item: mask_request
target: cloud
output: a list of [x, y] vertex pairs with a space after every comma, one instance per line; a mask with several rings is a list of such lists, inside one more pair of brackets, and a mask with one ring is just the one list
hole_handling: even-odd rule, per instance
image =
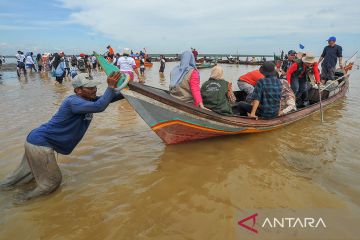
[[356, 24], [360, 19], [358, 14], [359, 10], [357, 0], [349, 0], [346, 5], [336, 0], [322, 0], [314, 1], [310, 0], [296, 1], [281, 0], [273, 1], [264, 0], [248, 1], [229, 0], [220, 2], [216, 0], [177, 1], [159, 0], [145, 1], [139, 0], [127, 1], [109, 0], [105, 3], [97, 0], [78, 1], [68, 0], [58, 0], [63, 7], [71, 10], [70, 21], [85, 26], [95, 32], [112, 39], [124, 42], [128, 47], [146, 47], [161, 50], [179, 50], [193, 46], [201, 46], [210, 51], [221, 51], [221, 47], [232, 48], [241, 45], [249, 46], [249, 37], [255, 43], [264, 42], [263, 35], [271, 40], [284, 38], [289, 40], [319, 37], [323, 38], [322, 34], [327, 35], [331, 33], [343, 34], [350, 33], [360, 33], [360, 27]]

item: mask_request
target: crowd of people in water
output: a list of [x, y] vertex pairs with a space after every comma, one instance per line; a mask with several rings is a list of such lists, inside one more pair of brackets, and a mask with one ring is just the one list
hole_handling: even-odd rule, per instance
[[[53, 192], [60, 186], [62, 179], [61, 171], [56, 162], [55, 152], [66, 155], [70, 154], [81, 140], [86, 132], [92, 120], [93, 114], [104, 111], [111, 103], [125, 98], [118, 89], [117, 84], [122, 74], [128, 74], [134, 78], [134, 73], [140, 78], [135, 60], [146, 59], [146, 53], [142, 52], [138, 56], [134, 56], [130, 49], [125, 48], [121, 54], [115, 54], [112, 48], [108, 45], [108, 52], [102, 56], [111, 64], [115, 64], [119, 69], [118, 73], [112, 72], [107, 78], [107, 88], [102, 96], [96, 96], [98, 81], [90, 78], [91, 71], [99, 67], [96, 57], [85, 55], [66, 57], [63, 52], [52, 54], [39, 54], [34, 58], [31, 52], [24, 55], [20, 50], [16, 56], [18, 61], [17, 67], [18, 75], [27, 71], [51, 71], [57, 82], [61, 83], [64, 76], [69, 74], [73, 79], [72, 83], [75, 94], [69, 96], [64, 100], [56, 114], [46, 123], [31, 131], [26, 139], [24, 155], [18, 167], [0, 183], [0, 190], [8, 190], [35, 180], [37, 185], [34, 189], [21, 193], [20, 200], [26, 200]], [[256, 118], [269, 119], [286, 114], [308, 104], [307, 93], [310, 83], [319, 84], [335, 80], [335, 70], [338, 60], [340, 68], [344, 68], [342, 58], [342, 48], [336, 44], [336, 38], [330, 36], [321, 56], [319, 60], [309, 53], [300, 53], [290, 50], [284, 61], [281, 57], [273, 62], [265, 62], [259, 69], [240, 76], [238, 82], [239, 89], [247, 94], [245, 101], [238, 102], [232, 88], [232, 84], [225, 79], [222, 67], [218, 65], [212, 68], [210, 78], [200, 86], [200, 74], [197, 68], [193, 49], [182, 53], [180, 64], [172, 69], [170, 76], [170, 94], [174, 97], [203, 109], [226, 115], [233, 115], [234, 104], [241, 116], [247, 116]], [[164, 70], [165, 65], [160, 65], [160, 72]], [[321, 62], [321, 76], [318, 67]]]
[[[54, 77], [57, 82], [61, 84], [65, 77], [71, 77], [72, 80], [79, 73], [88, 73], [89, 77], [91, 77], [92, 72], [101, 70], [101, 67], [95, 54], [89, 55], [82, 53], [79, 55], [66, 56], [64, 52], [38, 54], [34, 56], [33, 52], [27, 52], [25, 55], [24, 52], [19, 50], [15, 56], [17, 61], [17, 74], [19, 78], [22, 74], [26, 76], [27, 72], [50, 72], [52, 77]], [[147, 55], [146, 50], [135, 53], [128, 48], [124, 48], [122, 53], [115, 53], [112, 47], [109, 45], [106, 53], [102, 55], [108, 62], [113, 64], [119, 68], [121, 72], [130, 75], [131, 80], [134, 80], [134, 75], [135, 73], [140, 82], [144, 83], [143, 79], [145, 72], [145, 66], [147, 63], [151, 63], [151, 58]], [[165, 58], [162, 54], [160, 57], [160, 66], [159, 73], [163, 74], [165, 70]], [[0, 66], [5, 60], [1, 60], [0, 62]], [[139, 67], [140, 73], [138, 70]]]
[[[234, 109], [242, 116], [246, 116], [254, 118], [270, 119], [287, 114], [298, 109], [309, 105], [309, 91], [313, 85], [318, 87], [330, 80], [335, 80], [335, 73], [337, 62], [339, 62], [339, 67], [343, 70], [342, 47], [336, 44], [336, 38], [331, 36], [328, 40], [328, 46], [325, 47], [319, 60], [312, 53], [298, 53], [294, 50], [290, 50], [285, 58], [277, 57], [271, 62], [266, 62], [261, 66], [259, 70], [255, 70], [240, 76], [237, 82], [240, 90], [246, 93], [245, 101], [236, 102], [231, 82], [224, 79], [224, 71], [219, 65], [212, 68], [210, 79], [200, 86], [200, 77], [199, 72], [196, 68], [196, 63], [194, 52], [187, 51], [182, 54], [180, 65], [176, 66], [171, 72], [170, 77], [170, 93], [172, 96], [206, 110], [210, 110], [223, 115], [234, 115]], [[319, 68], [321, 62], [321, 75]]]
[[100, 67], [95, 56], [95, 55], [80, 54], [79, 56], [71, 55], [73, 56], [65, 56], [64, 52], [54, 53], [46, 53], [42, 54], [40, 53], [34, 56], [33, 52], [29, 52], [25, 53], [19, 50], [15, 56], [17, 61], [17, 74], [19, 78], [22, 74], [26, 75], [28, 71], [32, 72], [32, 71], [41, 73], [50, 72], [52, 77], [54, 77], [57, 82], [61, 84], [65, 77], [69, 77], [73, 78], [80, 72], [88, 73], [90, 77], [92, 71], [97, 71]]

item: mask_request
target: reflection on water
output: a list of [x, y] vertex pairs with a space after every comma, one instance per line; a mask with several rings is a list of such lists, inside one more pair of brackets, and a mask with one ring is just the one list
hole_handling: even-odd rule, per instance
[[[321, 124], [317, 114], [276, 131], [258, 134], [217, 138], [171, 146], [166, 146], [149, 128], [126, 101], [113, 104], [103, 113], [96, 114], [84, 139], [70, 156], [59, 155], [58, 161], [63, 175], [63, 182], [59, 190], [48, 196], [17, 207], [12, 200], [13, 192], [0, 192], [0, 239], [221, 239], [235, 239], [234, 218], [240, 209], [259, 208], [347, 208], [359, 211], [360, 202], [359, 171], [360, 112], [358, 106], [360, 102], [360, 91], [359, 74], [355, 72], [349, 93], [346, 98], [325, 111], [325, 123]], [[19, 80], [14, 73], [4, 73], [0, 90], [1, 113], [0, 124], [0, 179], [19, 164], [23, 149], [23, 144], [28, 132], [50, 118], [56, 111], [64, 98], [73, 93], [70, 81], [65, 81], [63, 85], [54, 84], [54, 80], [44, 75], [33, 74]], [[167, 63], [163, 77], [158, 72], [159, 66], [156, 62], [153, 68], [146, 71], [146, 84], [164, 89], [168, 88], [170, 72], [175, 63]], [[235, 82], [240, 75], [254, 68], [250, 67], [224, 65], [226, 78]], [[201, 73], [202, 83], [210, 76], [210, 69], [203, 69]], [[96, 78], [106, 82], [103, 74], [95, 74]], [[107, 86], [103, 83], [99, 88], [100, 95]]]

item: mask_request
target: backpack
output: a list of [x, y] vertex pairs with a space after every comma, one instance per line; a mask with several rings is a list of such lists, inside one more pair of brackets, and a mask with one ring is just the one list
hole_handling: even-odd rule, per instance
[[85, 62], [83, 58], [80, 58], [77, 63], [78, 68], [81, 72], [82, 71], [86, 69]]
[[75, 56], [74, 56], [72, 57], [71, 58], [71, 65], [73, 66], [77, 65], [77, 60]]

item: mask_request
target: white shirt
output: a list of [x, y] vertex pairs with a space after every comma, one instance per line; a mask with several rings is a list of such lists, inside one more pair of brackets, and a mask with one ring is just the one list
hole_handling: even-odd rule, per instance
[[132, 57], [128, 57], [124, 56], [122, 57], [120, 57], [117, 62], [117, 65], [120, 69], [120, 71], [133, 71], [133, 68], [136, 68], [136, 64], [134, 59]]
[[26, 57], [22, 54], [16, 54], [17, 61], [20, 62], [24, 62], [25, 58]]
[[26, 57], [25, 64], [34, 64], [34, 62], [31, 56], [30, 55]]

